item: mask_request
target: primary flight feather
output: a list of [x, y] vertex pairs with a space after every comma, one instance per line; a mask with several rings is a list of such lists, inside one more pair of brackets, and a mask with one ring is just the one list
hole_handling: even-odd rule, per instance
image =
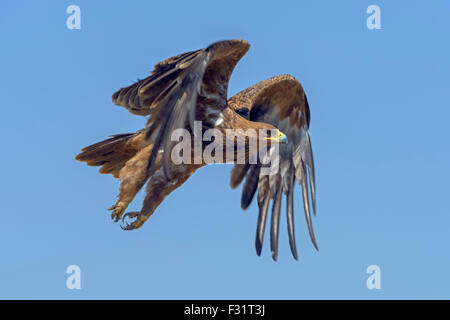
[[[273, 259], [277, 260], [281, 201], [285, 195], [286, 202], [286, 214], [290, 247], [294, 258], [298, 259], [294, 229], [294, 188], [296, 180], [301, 186], [303, 203], [309, 233], [313, 244], [317, 248], [311, 220], [311, 210], [315, 215], [316, 205], [314, 163], [309, 132], [310, 112], [307, 98], [300, 83], [291, 75], [280, 75], [260, 82], [228, 99], [227, 94], [228, 82], [232, 72], [237, 63], [249, 49], [249, 44], [243, 40], [229, 40], [214, 43], [206, 48], [177, 55], [157, 64], [150, 76], [118, 91], [112, 95], [113, 102], [134, 114], [148, 116], [146, 127], [135, 133], [115, 135], [108, 139], [84, 148], [75, 158], [92, 166], [101, 166], [100, 173], [110, 173], [121, 180], [120, 190], [117, 202], [110, 209], [112, 219], [116, 222], [127, 217], [135, 220], [121, 227], [126, 230], [136, 229], [142, 226], [168, 194], [180, 186], [199, 168], [211, 162], [197, 156], [213, 148], [216, 162], [230, 162], [223, 154], [232, 154], [231, 160], [236, 164], [232, 170], [230, 185], [234, 189], [244, 180], [241, 201], [241, 209], [247, 209], [256, 194], [259, 208], [255, 246], [258, 256], [261, 252], [270, 199], [272, 202], [272, 211], [270, 225], [270, 245]], [[183, 150], [183, 159], [188, 160], [180, 163], [172, 159], [178, 141], [173, 139], [174, 132], [181, 129], [190, 134], [190, 155], [186, 156]], [[141, 211], [124, 213], [138, 191], [147, 183], [146, 194]], [[268, 164], [256, 159], [262, 150], [279, 163], [278, 170], [268, 174], [264, 172]], [[198, 136], [212, 131], [215, 139], [198, 140]], [[257, 148], [253, 151], [248, 140], [255, 138]], [[217, 138], [224, 136], [225, 142]], [[200, 128], [195, 125], [201, 120]], [[232, 129], [235, 136], [229, 136]], [[239, 159], [242, 150], [243, 159]]]

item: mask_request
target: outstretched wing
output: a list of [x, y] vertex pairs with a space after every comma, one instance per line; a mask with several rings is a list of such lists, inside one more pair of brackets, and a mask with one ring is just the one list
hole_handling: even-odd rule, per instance
[[261, 175], [259, 164], [238, 164], [232, 169], [230, 187], [235, 188], [245, 179], [242, 193], [241, 206], [244, 210], [249, 206], [257, 190], [258, 194], [257, 198], [259, 210], [256, 239], [255, 243], [258, 256], [261, 252], [265, 227], [270, 199], [273, 201], [270, 233], [272, 257], [276, 261], [278, 253], [278, 240], [281, 200], [284, 192], [287, 202], [287, 222], [290, 246], [294, 258], [298, 259], [295, 240], [293, 199], [295, 179], [301, 184], [304, 209], [310, 236], [314, 246], [317, 247], [312, 225], [309, 195], [310, 190], [313, 211], [315, 215], [316, 205], [314, 163], [309, 133], [310, 113], [308, 102], [301, 84], [293, 77], [289, 75], [281, 75], [263, 81], [237, 94], [228, 100], [229, 104], [235, 111], [251, 120], [269, 123], [285, 133], [289, 143], [279, 146], [279, 169], [277, 173], [270, 175]]
[[173, 130], [182, 128], [193, 130], [194, 120], [202, 121], [203, 127], [212, 127], [220, 113], [227, 105], [227, 92], [228, 82], [235, 65], [249, 49], [249, 44], [242, 40], [229, 40], [214, 43], [206, 48], [181, 54], [161, 62], [156, 65], [150, 76], [114, 93], [112, 99], [115, 104], [122, 106], [134, 114], [150, 116], [146, 128], [146, 136], [151, 139], [154, 144], [149, 160], [148, 171], [150, 175], [157, 153], [163, 151], [163, 166], [165, 174], [170, 179], [177, 168], [171, 164], [170, 158], [171, 150], [176, 142], [170, 140], [170, 134]]

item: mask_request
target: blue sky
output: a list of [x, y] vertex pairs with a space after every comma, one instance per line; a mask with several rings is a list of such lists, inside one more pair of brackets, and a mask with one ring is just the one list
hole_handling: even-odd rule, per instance
[[[0, 85], [2, 96], [2, 145], [0, 194], [2, 200], [0, 286], [0, 298], [63, 299], [163, 299], [236, 298], [243, 299], [450, 298], [449, 256], [450, 229], [449, 194], [450, 186], [449, 107], [450, 44], [448, 40], [450, 5], [448, 1], [301, 1], [283, 2], [206, 1], [200, 2], [80, 1], [2, 1], [0, 8]], [[282, 218], [279, 261], [272, 262], [267, 239], [260, 258], [255, 254], [254, 243], [257, 214], [256, 202], [244, 213], [240, 208], [240, 190], [229, 189], [230, 166], [218, 165], [203, 168], [167, 198], [143, 228], [127, 233], [111, 222], [107, 208], [115, 202], [119, 181], [73, 159], [81, 147], [102, 140], [111, 134], [137, 131], [146, 121], [110, 103], [113, 91], [147, 75], [155, 63], [176, 54], [204, 47], [217, 39], [244, 38], [253, 46], [237, 67], [230, 81], [229, 96], [270, 76], [289, 72], [303, 84], [312, 110], [311, 133], [316, 162], [318, 214], [313, 220], [320, 251], [316, 252], [309, 240], [298, 188], [296, 194], [296, 231], [300, 262], [290, 256], [284, 214]], [[82, 290], [66, 289], [66, 267], [75, 264], [81, 267]], [[381, 30], [366, 29], [366, 8], [373, 3], [381, 6]], [[73, 3], [81, 7], [81, 30], [66, 29], [66, 8]], [[366, 289], [366, 268], [374, 264], [381, 268], [381, 290]], [[141, 193], [130, 208], [139, 209], [143, 198]]]

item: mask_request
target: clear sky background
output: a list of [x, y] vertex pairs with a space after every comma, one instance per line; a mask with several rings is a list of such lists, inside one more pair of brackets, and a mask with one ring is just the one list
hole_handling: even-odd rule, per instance
[[[0, 10], [1, 171], [0, 298], [57, 298], [70, 299], [115, 298], [156, 299], [225, 298], [260, 299], [359, 298], [450, 298], [450, 204], [449, 92], [450, 58], [449, 28], [450, 5], [448, 1], [222, 1], [75, 1], [1, 1]], [[143, 127], [146, 120], [110, 103], [112, 92], [148, 75], [155, 63], [176, 54], [207, 46], [217, 39], [244, 38], [253, 46], [234, 71], [229, 88], [229, 96], [261, 80], [282, 73], [292, 74], [303, 84], [312, 110], [311, 133], [317, 169], [318, 214], [313, 220], [320, 250], [316, 253], [308, 237], [299, 188], [296, 193], [296, 233], [300, 259], [297, 263], [290, 255], [283, 205], [279, 261], [272, 262], [267, 235], [261, 258], [256, 255], [254, 245], [257, 215], [256, 202], [244, 213], [240, 208], [240, 190], [229, 189], [230, 164], [204, 167], [168, 197], [142, 229], [127, 233], [111, 222], [107, 208], [115, 202], [119, 181], [73, 159], [81, 147], [104, 139], [111, 134], [133, 132]], [[82, 290], [66, 289], [66, 267], [75, 264], [81, 267]], [[366, 289], [366, 267], [377, 264], [381, 269], [381, 290]], [[81, 30], [66, 29], [67, 7], [73, 3], [81, 7]], [[366, 8], [373, 3], [381, 6], [381, 30], [368, 30]], [[139, 209], [143, 198], [141, 193], [129, 209]]]

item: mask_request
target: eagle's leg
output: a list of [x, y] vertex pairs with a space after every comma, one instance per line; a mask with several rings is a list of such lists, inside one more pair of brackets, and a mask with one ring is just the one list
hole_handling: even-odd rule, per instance
[[174, 190], [183, 184], [195, 170], [186, 169], [183, 174], [176, 177], [175, 179], [168, 181], [162, 170], [157, 170], [148, 183], [147, 186], [146, 196], [143, 203], [143, 206], [140, 212], [129, 212], [123, 216], [122, 221], [126, 218], [136, 218], [131, 223], [127, 223], [121, 226], [123, 230], [133, 230], [141, 227], [154, 212], [167, 195], [168, 195]]
[[146, 170], [148, 161], [152, 148], [152, 146], [147, 146], [138, 152], [134, 157], [127, 161], [126, 165], [121, 170], [118, 177], [121, 179], [120, 192], [116, 204], [107, 209], [112, 211], [111, 217], [115, 222], [119, 221], [129, 204], [133, 200], [135, 196], [144, 185], [147, 180]]

